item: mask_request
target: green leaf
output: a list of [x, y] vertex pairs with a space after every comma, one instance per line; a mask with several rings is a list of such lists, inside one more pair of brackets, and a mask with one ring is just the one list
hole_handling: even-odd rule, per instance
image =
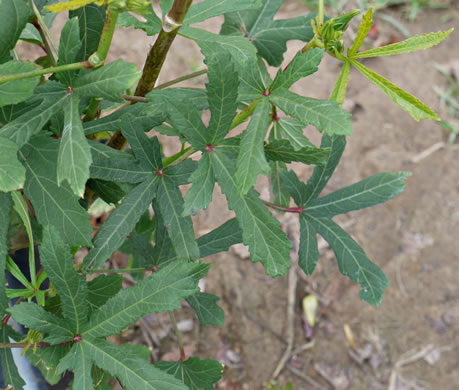
[[363, 43], [373, 25], [372, 14], [372, 9], [370, 8], [363, 16], [356, 37], [352, 46], [347, 52], [348, 57], [354, 57], [357, 52]]
[[73, 91], [83, 96], [92, 97], [100, 97], [115, 102], [125, 102], [121, 95], [123, 91], [131, 87], [140, 77], [141, 73], [137, 71], [137, 65], [128, 63], [121, 60], [117, 60], [107, 65], [93, 71], [89, 71], [82, 74], [73, 82]]
[[4, 126], [0, 128], [0, 136], [8, 138], [17, 144], [19, 148], [25, 145], [30, 138], [35, 134], [40, 131], [49, 120], [53, 116], [61, 110], [68, 99], [67, 90], [64, 85], [56, 82], [48, 82], [46, 85], [36, 88], [34, 99], [43, 99], [39, 105], [31, 109]]
[[220, 299], [220, 298], [214, 295], [200, 292], [196, 294], [188, 297], [186, 300], [196, 313], [200, 322], [202, 326], [210, 325], [217, 326], [224, 326], [224, 318], [225, 314], [223, 310], [217, 303]]
[[56, 177], [57, 161], [59, 142], [44, 136], [34, 137], [20, 155], [26, 167], [26, 179], [24, 190], [27, 197], [31, 202], [36, 213], [38, 221], [41, 225], [53, 225], [58, 229], [66, 243], [72, 246], [91, 246], [91, 240], [92, 228], [89, 222], [89, 216], [85, 209], [79, 204], [78, 199], [65, 183], [58, 187]]
[[62, 376], [58, 374], [58, 365], [63, 358], [71, 349], [70, 345], [58, 345], [44, 348], [37, 348], [36, 352], [34, 352], [32, 347], [28, 350], [26, 355], [28, 360], [36, 367], [40, 369], [41, 373], [49, 384], [53, 385], [59, 382]]
[[43, 341], [48, 342], [51, 344], [57, 344], [63, 342], [72, 340], [74, 334], [68, 327], [66, 321], [46, 311], [35, 303], [23, 302], [18, 305], [13, 306], [7, 310], [11, 313], [14, 320], [28, 328], [36, 330], [47, 335]]
[[105, 6], [98, 6], [91, 4], [68, 13], [70, 19], [77, 17], [79, 22], [79, 33], [82, 46], [77, 57], [77, 61], [82, 61], [87, 60], [90, 55], [96, 52], [105, 21]]
[[344, 102], [347, 87], [349, 79], [350, 67], [350, 62], [347, 60], [345, 60], [340, 75], [335, 84], [335, 86], [330, 98], [330, 100], [335, 101], [341, 104], [341, 107]]
[[305, 183], [301, 182], [294, 171], [288, 171], [286, 172], [281, 172], [280, 178], [281, 180], [281, 186], [286, 189], [294, 200], [297, 206], [302, 206], [307, 203], [308, 197], [308, 188]]
[[[6, 82], [0, 83], [0, 107], [19, 103], [27, 99], [32, 96], [35, 88], [38, 84], [40, 77], [28, 78]], [[4, 76], [36, 71], [38, 67], [34, 64], [29, 62], [10, 61], [0, 65], [0, 76]]]
[[209, 124], [209, 144], [213, 145], [223, 140], [230, 128], [233, 119], [236, 114], [239, 82], [238, 74], [235, 70], [231, 57], [228, 53], [223, 52], [215, 55], [205, 61], [208, 66], [208, 74], [209, 82], [206, 86], [211, 116]]
[[313, 48], [305, 52], [299, 51], [286, 69], [279, 69], [275, 78], [269, 89], [271, 93], [272, 93], [280, 89], [288, 89], [297, 81], [316, 72], [323, 57], [324, 51], [323, 49]]
[[70, 351], [61, 361], [58, 366], [59, 374], [67, 370], [72, 370], [74, 373], [74, 378], [72, 386], [73, 389], [95, 390], [91, 373], [94, 359], [90, 355], [88, 349], [81, 343], [74, 343]]
[[200, 3], [192, 5], [189, 10], [184, 21], [185, 25], [198, 23], [213, 17], [231, 12], [242, 11], [261, 8], [262, 4], [261, 0], [254, 0], [250, 1], [244, 0], [206, 0]]
[[280, 136], [288, 140], [295, 151], [297, 151], [305, 147], [309, 147], [313, 145], [303, 133], [304, 126], [299, 121], [289, 118], [281, 118], [273, 122], [273, 131]]
[[355, 60], [351, 59], [352, 65], [357, 69], [369, 80], [377, 86], [395, 103], [410, 114], [417, 122], [421, 119], [441, 120], [436, 113], [418, 99], [380, 75]]
[[239, 96], [237, 100], [251, 103], [255, 100], [263, 97], [263, 93], [267, 90], [272, 81], [262, 58], [257, 56], [256, 60], [250, 61], [239, 69]]
[[164, 223], [167, 228], [167, 231], [177, 253], [179, 260], [193, 260], [199, 258], [199, 250], [195, 241], [195, 237], [191, 217], [182, 217], [184, 203], [181, 192], [177, 185], [176, 181], [172, 178], [168, 177], [167, 174], [160, 178], [158, 188], [157, 199], [161, 214], [164, 219]]
[[94, 240], [94, 248], [91, 249], [83, 264], [83, 269], [86, 271], [92, 268], [96, 269], [102, 265], [122, 244], [127, 236], [133, 229], [139, 219], [148, 207], [155, 195], [158, 184], [158, 176], [153, 176], [143, 182], [130, 191], [120, 204], [101, 227]]
[[297, 40], [308, 41], [312, 39], [313, 33], [311, 25], [311, 21], [316, 15], [310, 14], [288, 19], [281, 19], [273, 20], [277, 12], [284, 0], [263, 0], [264, 6], [260, 9], [239, 13], [225, 14], [225, 23], [222, 29], [222, 34], [233, 33], [241, 34], [241, 31], [247, 32], [246, 35], [247, 39], [252, 41], [261, 56], [272, 66], [280, 66], [283, 60], [283, 55], [286, 50], [286, 42], [290, 40]]
[[337, 102], [326, 100], [315, 99], [301, 96], [286, 90], [278, 90], [270, 96], [271, 102], [287, 114], [299, 120], [305, 126], [312, 125], [320, 131], [324, 131], [328, 134], [347, 135], [352, 135], [352, 125], [350, 119], [350, 114], [341, 108]]
[[183, 299], [198, 292], [198, 281], [207, 274], [210, 265], [194, 262], [176, 261], [166, 267], [162, 267], [149, 277], [139, 282], [132, 287], [122, 290], [91, 315], [88, 323], [83, 330], [82, 334], [84, 339], [88, 336], [95, 337], [100, 337], [118, 334], [122, 329], [135, 322], [141, 317], [151, 313], [169, 311], [179, 308]]
[[0, 191], [8, 192], [16, 190], [23, 186], [25, 179], [25, 169], [22, 164], [19, 163], [17, 156], [18, 148], [16, 144], [8, 139], [0, 136]]
[[[10, 385], [12, 389], [23, 389], [25, 383], [19, 373], [10, 348], [1, 348], [0, 353], [1, 369], [3, 376], [3, 382], [6, 386]], [[0, 331], [0, 343], [10, 343], [8, 332], [9, 328], [3, 325]]]
[[283, 206], [288, 207], [290, 202], [290, 195], [288, 191], [281, 185], [281, 180], [280, 178], [282, 173], [288, 171], [285, 163], [278, 161], [270, 161], [271, 170], [271, 174], [270, 178], [271, 180], [272, 192], [274, 199], [274, 203]]
[[81, 343], [89, 358], [99, 367], [120, 379], [121, 383], [125, 386], [126, 390], [188, 390], [182, 383], [170, 375], [156, 368], [140, 357], [134, 352], [129, 349], [114, 345], [103, 340], [83, 339]]
[[133, 27], [145, 31], [148, 36], [152, 36], [158, 34], [161, 30], [162, 23], [160, 18], [156, 14], [150, 6], [149, 8], [149, 12], [142, 15], [145, 20], [145, 22], [138, 19], [134, 16], [126, 12], [121, 13], [118, 18], [117, 25], [120, 27]]
[[19, 37], [27, 22], [33, 15], [33, 11], [29, 4], [28, 0], [2, 0], [0, 3], [0, 15], [2, 15], [2, 22], [0, 25], [0, 58], [4, 57], [10, 50], [14, 48]]
[[57, 167], [57, 177], [59, 186], [65, 179], [75, 194], [82, 198], [84, 194], [86, 182], [90, 176], [89, 172], [89, 168], [92, 162], [91, 150], [84, 133], [79, 111], [79, 105], [80, 101], [77, 95], [73, 94], [64, 107], [64, 127], [59, 149]]
[[90, 188], [100, 197], [107, 203], [116, 204], [126, 195], [126, 191], [122, 190], [118, 185], [113, 182], [95, 179], [96, 180], [90, 179], [87, 183], [88, 187]]
[[330, 136], [324, 133], [320, 148], [331, 148], [331, 152], [327, 162], [324, 166], [320, 166], [315, 168], [312, 175], [308, 181], [307, 186], [307, 190], [303, 197], [302, 205], [305, 205], [312, 200], [318, 197], [328, 182], [337, 166], [340, 160], [346, 144], [346, 140], [344, 136]]
[[386, 56], [409, 53], [420, 50], [424, 50], [437, 45], [447, 38], [451, 34], [454, 29], [452, 28], [447, 31], [425, 34], [420, 36], [418, 35], [414, 36], [403, 41], [392, 44], [371, 49], [356, 54], [351, 58], [366, 58], [380, 56]]
[[119, 159], [113, 159], [112, 157], [100, 158], [100, 155], [97, 155], [91, 165], [90, 170], [90, 177], [93, 178], [116, 182], [131, 183], [135, 184], [147, 180], [152, 174], [151, 169], [142, 169], [140, 166], [138, 161], [125, 158]]
[[187, 386], [189, 390], [213, 390], [214, 386], [213, 385], [221, 379], [223, 370], [223, 365], [217, 361], [209, 359], [201, 360], [197, 357], [193, 357], [183, 362], [175, 362], [161, 361], [156, 363], [155, 366], [179, 379]]
[[280, 224], [267, 209], [259, 198], [258, 194], [255, 190], [251, 189], [246, 196], [242, 196], [238, 193], [236, 184], [233, 175], [235, 170], [234, 157], [230, 157], [225, 155], [223, 150], [217, 148], [211, 155], [211, 159], [214, 169], [215, 175], [222, 190], [227, 198], [230, 209], [234, 210], [238, 221], [243, 233], [243, 243], [249, 246], [252, 262], [261, 262], [264, 266], [268, 275], [274, 276], [283, 275], [290, 265], [290, 252], [291, 244], [286, 235], [280, 228]]
[[40, 248], [40, 260], [45, 269], [50, 280], [55, 287], [60, 298], [62, 313], [67, 322], [68, 326], [76, 335], [80, 332], [82, 324], [86, 322], [88, 313], [87, 298], [87, 285], [84, 275], [78, 275], [74, 268], [72, 259], [71, 250], [62, 240], [60, 235], [54, 227], [49, 225], [44, 227], [43, 239]]
[[185, 197], [184, 209], [182, 215], [184, 216], [196, 214], [200, 209], [206, 209], [212, 200], [212, 196], [215, 183], [215, 179], [211, 163], [207, 152], [203, 152], [202, 156], [198, 164], [198, 168], [193, 173], [190, 178], [190, 182], [192, 185]]
[[200, 251], [200, 256], [201, 258], [221, 252], [226, 252], [229, 248], [231, 246], [242, 242], [242, 232], [236, 219], [231, 219], [214, 230], [199, 238], [197, 241]]
[[155, 199], [152, 204], [156, 221], [156, 228], [154, 238], [155, 245], [152, 253], [154, 260], [154, 264], [157, 265], [163, 266], [163, 264], [169, 261], [173, 261], [177, 259], [177, 255], [164, 223], [164, 219], [161, 214], [157, 200]]
[[349, 235], [330, 219], [320, 218], [306, 214], [305, 216], [307, 220], [320, 235], [328, 242], [335, 253], [340, 271], [343, 275], [347, 276], [352, 280], [360, 284], [361, 288], [360, 293], [360, 298], [374, 306], [378, 306], [381, 302], [383, 294], [389, 283], [383, 272], [378, 266], [371, 262], [362, 249]]
[[386, 172], [372, 176], [361, 181], [320, 198], [316, 199], [309, 203], [305, 213], [320, 217], [329, 217], [368, 207], [388, 201], [400, 193], [405, 189], [405, 180], [412, 174], [407, 172], [392, 173]]
[[185, 26], [179, 30], [179, 34], [186, 38], [194, 40], [201, 49], [205, 57], [210, 57], [215, 53], [221, 51], [230, 52], [235, 64], [240, 66], [245, 64], [250, 60], [256, 59], [256, 49], [248, 39], [237, 36], [223, 36], [214, 34], [202, 29], [194, 28]]
[[[5, 271], [6, 257], [8, 253], [8, 233], [10, 218], [10, 213], [12, 208], [12, 204], [11, 197], [9, 193], [0, 192], [0, 282], [2, 286], [4, 286], [5, 278]], [[5, 294], [5, 290], [3, 288], [0, 292], [0, 316], [4, 316], [5, 311], [8, 307], [8, 302]]]
[[122, 132], [128, 141], [142, 169], [149, 170], [152, 172], [158, 169], [162, 168], [162, 164], [161, 147], [157, 137], [150, 138], [145, 134], [144, 129], [140, 126], [135, 126], [133, 117], [129, 115], [124, 117], [122, 121]]
[[91, 313], [95, 312], [98, 308], [105, 304], [107, 300], [117, 294], [121, 290], [123, 279], [122, 275], [110, 274], [112, 275], [102, 275], [92, 280], [88, 284], [88, 294], [87, 298], [88, 310]]
[[305, 216], [300, 214], [299, 216], [300, 226], [300, 240], [298, 254], [298, 265], [307, 275], [311, 275], [315, 268], [320, 255], [318, 249], [317, 239], [316, 235], [316, 231], [313, 227], [308, 221]]
[[[58, 64], [59, 66], [73, 63], [77, 61], [77, 56], [81, 49], [83, 43], [80, 39], [80, 35], [79, 18], [71, 18], [65, 25], [61, 32], [59, 47], [58, 60]], [[77, 71], [69, 71], [65, 72], [56, 73], [57, 79], [67, 85], [72, 85], [72, 82], [76, 75]]]
[[265, 155], [263, 146], [265, 137], [269, 127], [270, 116], [271, 110], [271, 106], [268, 99], [262, 99], [257, 105], [247, 128], [242, 134], [242, 138], [240, 144], [240, 151], [237, 160], [237, 167], [235, 177], [240, 194], [245, 195], [256, 182], [258, 175], [267, 175], [271, 171]]
[[330, 149], [326, 148], [318, 148], [314, 146], [306, 146], [299, 150], [295, 150], [287, 140], [276, 140], [265, 145], [265, 149], [266, 157], [270, 160], [288, 163], [295, 161], [310, 165], [324, 165], [327, 161], [330, 154]]

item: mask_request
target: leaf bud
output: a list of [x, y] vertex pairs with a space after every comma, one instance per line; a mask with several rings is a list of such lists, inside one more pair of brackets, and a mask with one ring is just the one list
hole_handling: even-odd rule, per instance
[[361, 12], [361, 10], [360, 9], [356, 9], [348, 13], [334, 18], [329, 21], [332, 25], [334, 31], [338, 31], [343, 32], [347, 29], [350, 22], [353, 18]]

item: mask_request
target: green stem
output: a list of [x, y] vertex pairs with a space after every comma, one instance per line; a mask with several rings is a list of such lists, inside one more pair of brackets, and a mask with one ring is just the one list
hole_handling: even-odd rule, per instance
[[109, 8], [107, 14], [104, 25], [99, 42], [98, 48], [96, 52], [91, 55], [88, 60], [93, 66], [95, 68], [101, 67], [104, 63], [110, 48], [114, 32], [116, 28], [117, 18], [118, 20], [119, 13]]
[[264, 204], [269, 207], [280, 211], [293, 213], [302, 214], [304, 211], [304, 207], [286, 207], [275, 204], [267, 201], [263, 201]]
[[88, 108], [85, 115], [83, 119], [83, 122], [87, 122], [93, 120], [98, 116], [99, 112], [100, 102], [101, 104], [102, 100], [101, 98], [92, 97], [90, 101]]
[[183, 363], [186, 359], [186, 357], [183, 343], [181, 334], [179, 329], [178, 328], [175, 316], [173, 312], [169, 312], [170, 317], [172, 325], [176, 335], [180, 351], [180, 359]]
[[38, 22], [34, 22], [33, 24], [37, 30], [38, 30], [43, 42], [44, 49], [51, 61], [54, 66], [57, 62], [50, 45], [46, 36], [41, 26]]
[[319, 0], [318, 5], [318, 17], [317, 15], [318, 24], [317, 28], [319, 28], [323, 25], [324, 19], [324, 0]]
[[180, 82], [188, 80], [202, 75], [207, 73], [208, 72], [207, 68], [202, 70], [198, 71], [192, 73], [161, 84], [154, 88], [155, 89], [163, 89], [176, 84]]
[[233, 120], [230, 129], [233, 129], [247, 120], [253, 113], [257, 105], [259, 100], [258, 99], [254, 101], [249, 105], [249, 106], [242, 111], [237, 114]]
[[72, 70], [86, 69], [90, 69], [92, 67], [90, 63], [86, 61], [82, 62], [64, 65], [53, 67], [41, 69], [34, 71], [3, 76], [0, 76], [0, 84], [6, 82], [23, 79], [36, 77], [41, 75], [50, 74]]

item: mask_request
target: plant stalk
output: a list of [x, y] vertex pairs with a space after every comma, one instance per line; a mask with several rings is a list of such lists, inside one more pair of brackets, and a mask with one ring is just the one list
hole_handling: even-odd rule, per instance
[[40, 36], [41, 36], [47, 53], [51, 60], [53, 64], [57, 63], [55, 55], [57, 51], [56, 46], [53, 41], [52, 37], [44, 21], [33, 0], [31, 0], [31, 4], [37, 21], [33, 23], [39, 32]]
[[179, 329], [178, 328], [175, 316], [173, 312], [169, 312], [170, 317], [173, 328], [175, 332], [177, 338], [177, 342], [179, 346], [180, 352], [180, 359], [183, 363], [186, 359], [186, 357], [183, 342], [181, 334]]
[[207, 68], [202, 70], [198, 71], [192, 73], [172, 80], [159, 85], [153, 89], [163, 89], [181, 82], [184, 81], [200, 76], [207, 73], [208, 72]]
[[34, 71], [15, 74], [12, 75], [0, 76], [0, 84], [6, 82], [23, 79], [36, 77], [39, 76], [72, 70], [90, 69], [93, 66], [87, 61], [77, 63], [69, 64], [41, 69]]
[[101, 67], [104, 63], [111, 45], [112, 40], [114, 32], [116, 28], [117, 18], [118, 20], [119, 13], [109, 8], [107, 14], [104, 25], [99, 42], [98, 48], [96, 52], [91, 55], [88, 60], [93, 66], [95, 68]]
[[230, 129], [233, 129], [247, 120], [253, 113], [259, 100], [258, 99], [254, 101], [249, 105], [249, 106], [235, 116], [232, 122]]
[[275, 204], [271, 202], [265, 201], [262, 202], [267, 206], [280, 211], [292, 213], [302, 214], [304, 211], [304, 207], [286, 207]]

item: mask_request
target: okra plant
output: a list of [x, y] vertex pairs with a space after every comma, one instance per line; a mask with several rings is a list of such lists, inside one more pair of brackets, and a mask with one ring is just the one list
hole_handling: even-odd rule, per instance
[[[276, 218], [276, 212], [297, 214], [300, 224], [299, 267], [309, 276], [319, 260], [317, 233], [331, 245], [341, 273], [360, 285], [360, 299], [379, 306], [388, 282], [383, 272], [332, 218], [337, 215], [382, 203], [402, 192], [409, 172], [381, 173], [324, 196], [319, 196], [336, 169], [352, 130], [350, 114], [342, 109], [351, 65], [415, 119], [440, 119], [427, 105], [365, 66], [361, 59], [407, 53], [437, 45], [452, 31], [427, 34], [382, 47], [359, 50], [372, 24], [371, 8], [363, 16], [354, 43], [346, 50], [342, 35], [359, 10], [329, 20], [323, 14], [323, 0], [319, 2], [319, 12], [288, 19], [274, 19], [284, 0], [206, 0], [192, 4], [192, 0], [161, 0], [156, 13], [149, 0], [1, 0], [0, 9], [0, 257], [1, 364], [6, 387], [17, 390], [24, 385], [12, 358], [11, 348], [23, 347], [29, 360], [40, 369], [50, 383], [57, 383], [65, 371], [74, 372], [73, 390], [107, 388], [107, 379], [117, 379], [127, 390], [211, 389], [222, 376], [223, 366], [215, 360], [186, 356], [182, 344], [180, 362], [150, 362], [131, 345], [116, 345], [106, 340], [150, 313], [169, 312], [175, 325], [174, 313], [185, 299], [203, 325], [223, 325], [224, 314], [214, 295], [199, 291], [198, 281], [207, 275], [210, 265], [203, 259], [241, 242], [248, 246], [252, 262], [261, 262], [269, 276], [282, 276], [291, 265], [291, 243]], [[156, 84], [169, 50], [177, 34], [195, 42], [203, 52], [205, 69], [162, 84]], [[142, 71], [122, 60], [105, 63], [115, 29], [130, 26], [155, 37]], [[330, 100], [319, 100], [289, 91], [293, 83], [316, 72], [324, 56], [336, 57], [343, 65]], [[191, 216], [208, 207], [217, 183], [237, 216], [197, 239]], [[90, 223], [90, 208], [103, 201], [112, 208], [110, 216], [97, 230]], [[22, 61], [15, 48], [19, 40], [40, 47], [43, 55], [32, 61]], [[48, 31], [58, 12], [68, 12], [68, 20], [60, 33], [59, 42], [55, 42]], [[225, 15], [219, 35], [193, 25], [218, 15]], [[263, 199], [254, 187], [260, 174], [271, 178], [272, 199]], [[17, 250], [29, 247], [29, 278], [10, 256]], [[288, 165], [292, 161], [314, 166], [313, 174], [305, 184]], [[168, 136], [181, 145], [180, 153], [164, 155], [157, 133]], [[177, 88], [175, 83], [207, 73], [206, 88]], [[110, 268], [110, 258], [116, 250], [132, 255], [126, 269]], [[285, 58], [286, 42], [295, 39], [306, 43], [293, 59]], [[310, 124], [322, 134], [321, 146], [313, 145], [303, 132]], [[6, 269], [24, 288], [14, 289], [4, 283]], [[132, 273], [136, 285], [122, 289], [124, 273]], [[18, 323], [30, 330], [26, 338], [13, 327]], [[209, 109], [211, 121], [204, 125], [201, 114]], [[79, 263], [74, 257], [86, 249], [86, 255]], [[268, 66], [280, 68], [272, 79]], [[181, 187], [192, 183], [184, 198]]]

